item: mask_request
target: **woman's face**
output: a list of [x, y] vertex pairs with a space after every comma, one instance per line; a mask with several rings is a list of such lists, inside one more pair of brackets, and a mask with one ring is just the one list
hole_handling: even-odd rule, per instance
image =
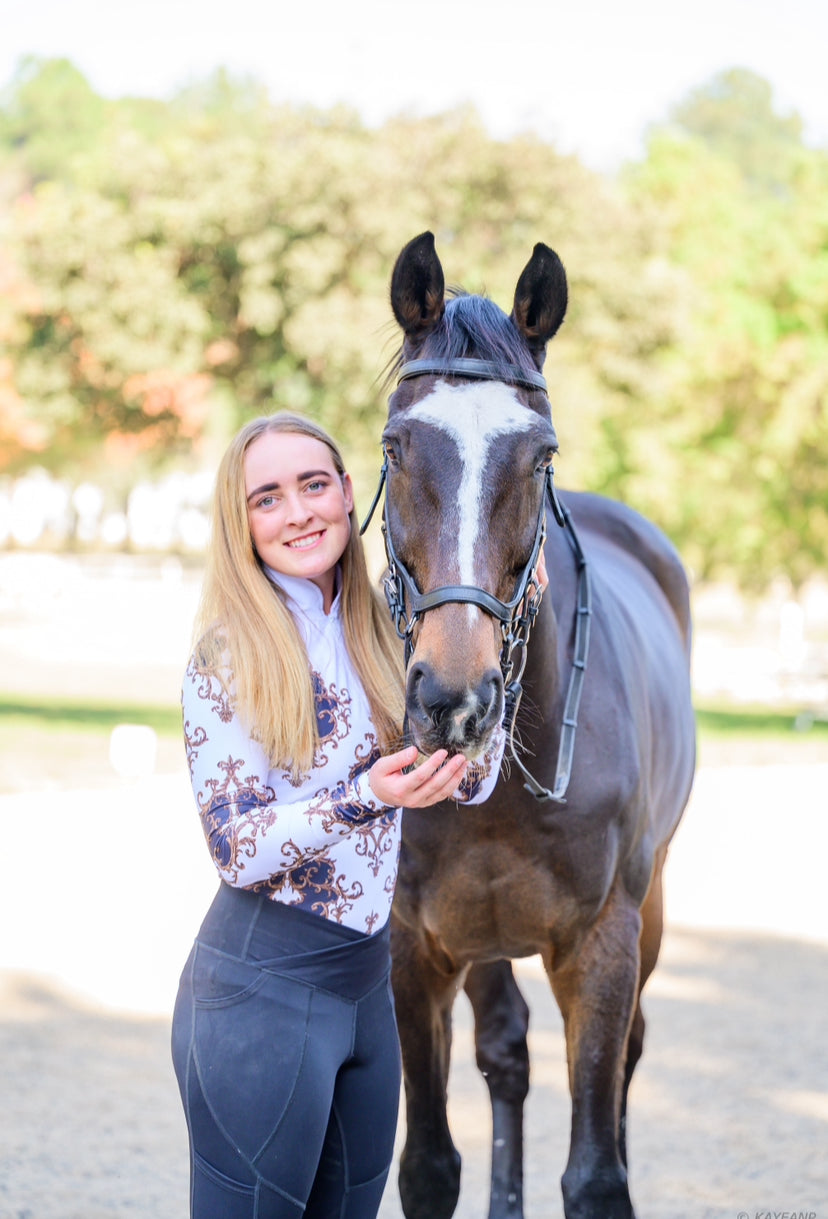
[[251, 443], [245, 455], [244, 469], [249, 527], [255, 549], [261, 560], [278, 573], [308, 578], [322, 590], [326, 613], [330, 608], [335, 590], [335, 570], [350, 537], [349, 514], [353, 507], [353, 493], [349, 475], [338, 475], [330, 450], [323, 442], [302, 433], [267, 431]]

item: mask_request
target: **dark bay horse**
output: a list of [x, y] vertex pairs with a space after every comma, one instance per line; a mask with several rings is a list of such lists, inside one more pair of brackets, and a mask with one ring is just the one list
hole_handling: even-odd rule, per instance
[[[522, 1108], [528, 1090], [527, 1007], [513, 978], [511, 959], [540, 954], [563, 1017], [572, 1108], [570, 1154], [562, 1179], [566, 1219], [627, 1219], [634, 1214], [628, 1189], [625, 1120], [628, 1087], [643, 1046], [642, 988], [656, 963], [662, 932], [662, 870], [668, 845], [689, 796], [696, 757], [688, 672], [690, 625], [687, 581], [675, 551], [656, 528], [630, 509], [592, 494], [555, 494], [550, 471], [557, 447], [542, 370], [547, 344], [562, 322], [567, 304], [566, 275], [557, 254], [539, 243], [518, 281], [511, 317], [480, 296], [445, 294], [443, 271], [429, 232], [404, 247], [392, 275], [391, 303], [405, 336], [384, 436], [387, 482], [384, 524], [390, 567], [387, 592], [408, 652], [406, 698], [409, 732], [425, 753], [441, 746], [479, 756], [489, 747], [517, 688], [524, 691], [514, 750], [490, 799], [477, 807], [448, 804], [406, 814], [393, 928], [393, 976], [404, 1064], [408, 1130], [400, 1168], [400, 1192], [407, 1219], [442, 1219], [454, 1213], [459, 1192], [460, 1162], [445, 1117], [452, 1005], [461, 986], [473, 1005], [477, 1062], [489, 1087], [493, 1116], [491, 1219], [522, 1216]], [[549, 586], [538, 607], [536, 568], [544, 533]]]

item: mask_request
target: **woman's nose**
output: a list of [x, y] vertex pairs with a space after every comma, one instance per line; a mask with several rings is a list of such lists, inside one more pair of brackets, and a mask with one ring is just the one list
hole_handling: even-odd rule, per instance
[[312, 511], [310, 507], [300, 494], [288, 494], [286, 501], [286, 518], [289, 523], [294, 525], [298, 524], [302, 524], [308, 521], [312, 515]]

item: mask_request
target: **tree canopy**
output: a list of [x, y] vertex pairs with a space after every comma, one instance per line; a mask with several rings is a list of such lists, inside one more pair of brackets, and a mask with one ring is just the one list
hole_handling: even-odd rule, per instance
[[36, 464], [70, 477], [94, 477], [123, 486], [172, 462], [194, 465], [210, 460], [243, 418], [281, 406], [310, 413], [343, 439], [349, 452], [373, 461], [384, 412], [382, 374], [398, 343], [386, 297], [395, 253], [415, 233], [432, 228], [448, 275], [510, 307], [517, 276], [538, 239], [556, 247], [568, 270], [571, 305], [566, 325], [550, 349], [546, 369], [561, 448], [561, 481], [626, 499], [665, 526], [701, 578], [725, 573], [756, 586], [781, 573], [799, 585], [823, 563], [828, 539], [828, 210], [828, 156], [803, 145], [800, 119], [776, 113], [766, 81], [738, 69], [695, 90], [651, 135], [646, 157], [612, 181], [531, 136], [495, 141], [469, 109], [429, 119], [396, 118], [371, 131], [350, 111], [273, 106], [259, 84], [220, 72], [169, 101], [100, 98], [68, 62], [27, 60], [0, 98], [0, 470], [12, 474]]

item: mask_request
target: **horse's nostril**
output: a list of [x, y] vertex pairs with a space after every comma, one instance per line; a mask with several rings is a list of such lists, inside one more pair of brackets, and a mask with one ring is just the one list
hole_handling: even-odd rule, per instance
[[491, 721], [500, 718], [502, 706], [503, 681], [500, 672], [491, 672], [481, 683], [479, 687], [480, 709], [476, 722], [475, 728], [487, 728], [491, 726]]
[[407, 702], [410, 719], [414, 728], [428, 729], [432, 743], [448, 748], [464, 748], [477, 745], [496, 725], [502, 713], [502, 679], [498, 670], [490, 670], [472, 687], [453, 688], [444, 684], [427, 662], [416, 662], [409, 668]]

